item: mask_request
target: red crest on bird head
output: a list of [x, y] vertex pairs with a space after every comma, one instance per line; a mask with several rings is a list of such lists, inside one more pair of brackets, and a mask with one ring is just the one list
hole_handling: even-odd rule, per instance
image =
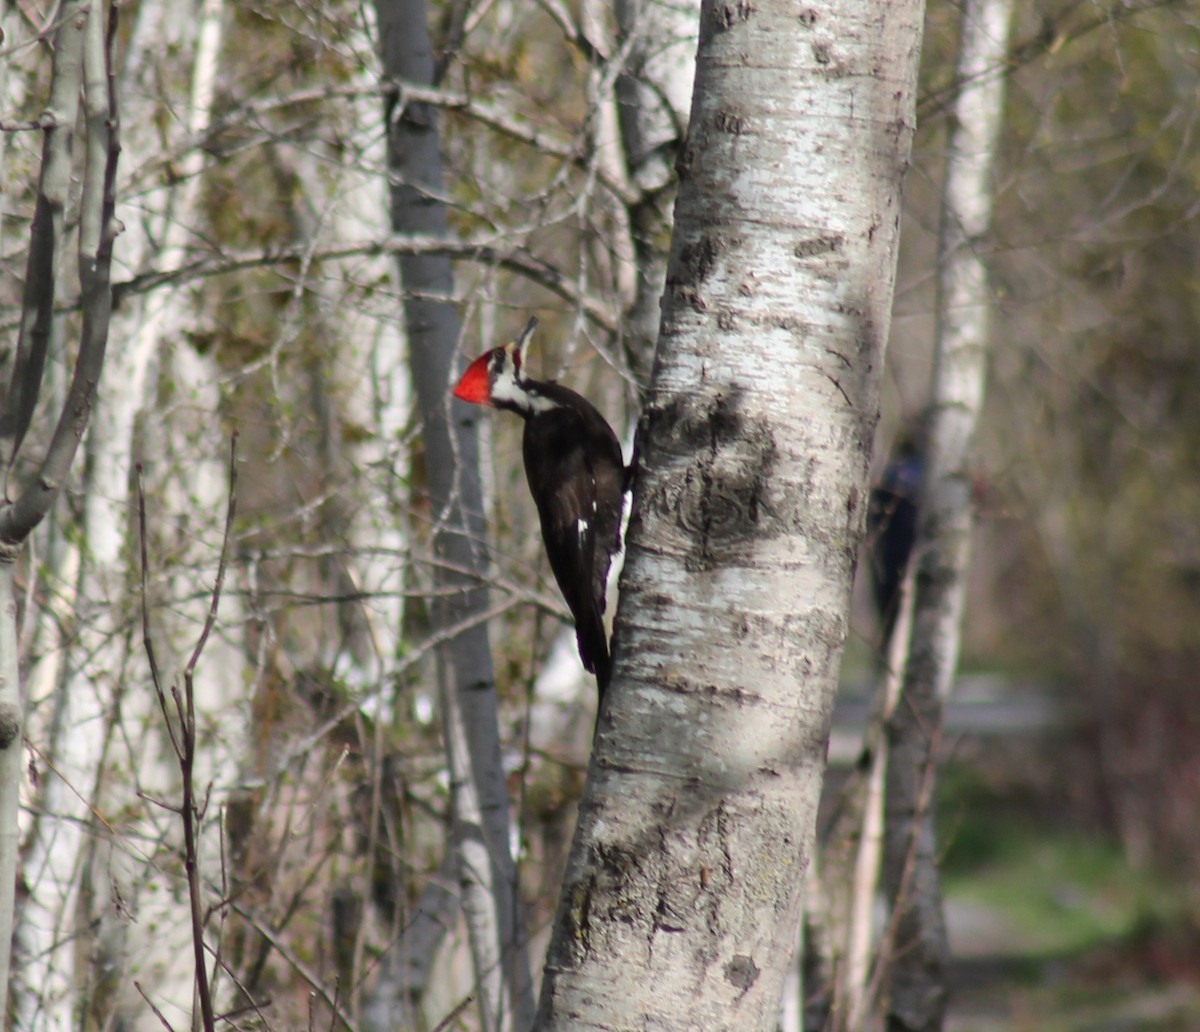
[[492, 405], [492, 388], [495, 378], [503, 372], [506, 365], [511, 362], [513, 376], [519, 380], [530, 340], [538, 323], [537, 317], [531, 317], [517, 340], [487, 351], [471, 362], [454, 389], [453, 394], [460, 399], [475, 404]]

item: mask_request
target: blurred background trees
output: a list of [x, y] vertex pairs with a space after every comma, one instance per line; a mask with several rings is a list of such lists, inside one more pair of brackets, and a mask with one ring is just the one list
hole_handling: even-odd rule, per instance
[[[1182, 394], [1192, 375], [1197, 309], [1196, 292], [1184, 285], [1196, 246], [1195, 57], [1198, 24], [1180, 4], [1110, 7], [1018, 4], [990, 261], [995, 292], [994, 354], [978, 471], [983, 514], [975, 590], [968, 605], [967, 665], [1008, 668], [1057, 685], [1082, 737], [1055, 784], [1077, 804], [1070, 812], [1106, 822], [1135, 862], [1176, 862], [1195, 851], [1175, 809], [1195, 788], [1192, 758], [1178, 751], [1200, 714], [1188, 700], [1195, 697], [1195, 494], [1190, 445], [1195, 418]], [[930, 5], [926, 60], [929, 83], [905, 235], [907, 282], [892, 340], [898, 408], [918, 405], [921, 380], [903, 372], [903, 356], [917, 357], [926, 335], [924, 251], [934, 245], [921, 212], [937, 187], [923, 175], [943, 139], [937, 115], [954, 83], [934, 66], [957, 31], [943, 9]]]
[[[672, 157], [686, 121], [694, 24], [689, 4], [431, 2], [436, 82], [386, 105], [374, 12], [356, 4], [148, 0], [124, 6], [117, 65], [124, 120], [112, 343], [94, 426], [59, 509], [39, 529], [19, 568], [22, 661], [30, 688], [23, 872], [14, 993], [24, 1027], [158, 1025], [133, 983], [179, 1028], [191, 1013], [191, 982], [175, 961], [188, 944], [177, 817], [159, 804], [179, 797], [141, 646], [131, 485], [135, 460], [146, 465], [153, 625], [163, 667], [179, 672], [204, 618], [221, 546], [229, 433], [240, 432], [238, 515], [218, 630], [197, 673], [206, 863], [219, 1010], [260, 1006], [274, 1028], [306, 1027], [309, 1013], [337, 1011], [369, 1029], [384, 971], [416, 1027], [436, 1025], [472, 992], [444, 850], [449, 816], [434, 689], [436, 558], [423, 427], [410, 388], [396, 254], [438, 254], [452, 258], [463, 353], [476, 354], [539, 315], [539, 374], [559, 376], [594, 400], [619, 430], [630, 427], [647, 374], [654, 274], [669, 244]], [[1015, 8], [992, 237], [984, 249], [995, 290], [989, 400], [981, 422], [977, 481], [981, 511], [967, 611], [963, 666], [1051, 692], [1069, 721], [1052, 749], [960, 746], [994, 793], [1019, 791], [1035, 811], [1115, 841], [1128, 861], [1195, 894], [1200, 664], [1200, 418], [1189, 389], [1199, 378], [1197, 85], [1200, 20], [1191, 4], [1020, 0]], [[483, 427], [491, 625], [501, 739], [536, 970], [590, 738], [593, 689], [579, 676], [521, 476], [517, 428], [500, 419]], [[879, 453], [926, 400], [935, 305], [931, 276], [958, 37], [958, 6], [930, 2]], [[55, 4], [20, 3], [3, 6], [0, 314], [11, 364], [41, 135], [21, 128], [45, 106]], [[439, 110], [449, 238], [399, 237], [388, 230], [387, 112], [406, 111], [407, 96]], [[50, 864], [44, 821], [83, 831], [66, 871]], [[864, 606], [852, 679], [874, 662], [875, 627]], [[60, 307], [53, 347], [70, 352], [80, 317], [71, 304]], [[46, 389], [53, 403], [67, 387], [52, 367]], [[61, 297], [78, 296], [67, 267]]]
[[1197, 415], [1182, 386], [1196, 375], [1195, 346], [1200, 300], [1187, 281], [1199, 242], [1196, 201], [1200, 170], [1194, 145], [1197, 23], [1183, 7], [1168, 5], [1144, 13], [1126, 9], [1117, 21], [1090, 17], [1054, 25], [1055, 39], [1079, 36], [1077, 45], [1052, 47], [1043, 69], [1033, 65], [1016, 75], [997, 238], [998, 302], [1000, 375], [990, 432], [1005, 490], [1030, 537], [1000, 587], [1024, 583], [1029, 612], [1013, 622], [1008, 639], [1024, 642], [1018, 655], [1071, 688], [1066, 700], [1079, 722], [1086, 761], [1073, 763], [1065, 784], [1118, 835], [1131, 861], [1187, 867], [1200, 844], [1184, 813], [1200, 784], [1191, 736], [1200, 728], [1196, 694], [1200, 631], [1195, 623], [1198, 501], [1193, 457]]

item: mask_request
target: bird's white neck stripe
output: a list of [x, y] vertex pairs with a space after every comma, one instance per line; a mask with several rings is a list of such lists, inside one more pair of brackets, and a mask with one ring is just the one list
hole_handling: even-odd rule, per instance
[[497, 404], [507, 403], [520, 410], [534, 415], [543, 413], [558, 407], [556, 402], [520, 384], [516, 377], [507, 373], [497, 377], [492, 386], [492, 401]]

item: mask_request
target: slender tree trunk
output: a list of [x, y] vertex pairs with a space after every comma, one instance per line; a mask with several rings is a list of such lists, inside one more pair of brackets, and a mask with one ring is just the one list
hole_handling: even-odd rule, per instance
[[666, 278], [667, 246], [676, 191], [675, 159], [686, 130], [695, 66], [699, 0], [678, 3], [667, 0], [615, 0], [620, 45], [627, 53], [623, 74], [617, 79], [618, 116], [629, 180], [638, 196], [629, 213], [636, 265], [635, 296], [625, 324], [627, 356], [641, 388], [649, 382], [661, 314], [660, 305]]
[[[26, 93], [25, 70], [12, 52], [16, 50], [10, 33], [7, 43], [11, 53], [0, 64], [0, 101], [7, 112], [21, 110]], [[0, 246], [5, 254], [11, 253], [8, 241], [11, 227], [7, 214], [13, 209], [11, 192], [13, 184], [9, 177], [9, 158], [12, 137], [16, 134], [0, 133]], [[11, 25], [9, 17], [18, 7], [10, 0], [3, 0], [0, 4], [0, 18], [3, 25]]]
[[[436, 599], [432, 614], [437, 629], [459, 629], [437, 652], [455, 839], [461, 884], [484, 1030], [527, 1028], [533, 1011], [531, 980], [521, 924], [516, 871], [510, 845], [508, 800], [500, 753], [495, 684], [488, 638], [484, 510], [479, 472], [477, 412], [456, 410], [451, 421], [451, 390], [459, 363], [459, 325], [450, 259], [438, 256], [401, 256], [399, 262], [412, 378], [424, 426], [423, 441], [434, 529]], [[437, 112], [430, 106], [399, 102], [387, 105], [393, 231], [442, 237], [448, 235]], [[387, 80], [430, 84], [434, 67], [424, 0], [376, 0], [383, 67]], [[439, 589], [458, 588], [456, 595]]]
[[14, 901], [19, 849], [18, 815], [23, 764], [21, 747], [23, 715], [19, 693], [19, 672], [16, 617], [15, 557], [0, 559], [0, 683], [6, 688], [0, 699], [0, 880], [0, 933], [4, 940], [0, 947], [0, 984], [6, 1001], [10, 967], [12, 934], [14, 926]]
[[973, 511], [971, 467], [975, 429], [984, 396], [989, 298], [987, 271], [979, 250], [989, 231], [993, 199], [992, 171], [1003, 110], [1004, 72], [1012, 0], [966, 0], [958, 72], [961, 85], [952, 122], [939, 244], [939, 295], [929, 437], [929, 467], [915, 552], [916, 574], [911, 643], [900, 700], [889, 727], [884, 879], [892, 909], [890, 990], [887, 1003], [887, 1026], [890, 1032], [935, 1032], [943, 1027], [947, 993], [945, 978], [948, 948], [942, 910], [933, 813], [936, 755], [944, 702], [951, 688], [957, 663]]
[[875, 913], [884, 849], [885, 819], [885, 792], [888, 764], [886, 730], [899, 700], [906, 662], [912, 615], [913, 576], [910, 568], [902, 583], [892, 633], [888, 636], [881, 696], [867, 734], [865, 749], [869, 757], [869, 769], [863, 786], [862, 813], [847, 906], [844, 975], [838, 988], [839, 1004], [837, 1015], [838, 1027], [850, 1032], [863, 1028], [877, 987], [879, 967], [872, 965], [877, 951]]
[[[113, 214], [118, 147], [111, 64], [112, 34], [107, 34], [105, 6], [65, 2], [59, 12], [39, 186], [32, 229], [21, 324], [0, 424], [0, 456], [5, 466], [6, 491], [0, 510], [0, 1000], [7, 1004], [14, 925], [14, 896], [18, 851], [18, 813], [23, 770], [23, 712], [16, 626], [15, 562], [23, 545], [56, 501], [88, 422], [107, 346], [111, 301], [110, 273], [113, 241], [118, 228]], [[85, 128], [78, 233], [79, 273], [82, 326], [71, 382], [62, 401], [54, 431], [34, 473], [15, 485], [13, 474], [41, 394], [56, 299], [55, 283], [63, 246], [66, 206], [72, 183], [72, 138], [81, 106]]]
[[654, 378], [643, 424], [643, 449], [616, 630], [616, 674], [601, 721], [548, 957], [536, 1029], [632, 1027], [776, 1028], [781, 982], [796, 940], [804, 872], [810, 862], [829, 722], [847, 624], [854, 559], [865, 513], [868, 468], [894, 280], [901, 184], [909, 153], [922, 15], [921, 3], [844, 2], [804, 12], [774, 0], [753, 4], [704, 3], [690, 131], [679, 161], [681, 183]]

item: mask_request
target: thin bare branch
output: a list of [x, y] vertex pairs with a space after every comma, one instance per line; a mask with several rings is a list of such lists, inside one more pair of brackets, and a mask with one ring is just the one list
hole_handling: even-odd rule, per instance
[[48, 114], [44, 114], [36, 119], [12, 121], [13, 120], [0, 119], [0, 132], [19, 132], [45, 130], [53, 127], [54, 123]]
[[[183, 153], [200, 149], [224, 152], [221, 136], [232, 129], [244, 134], [246, 128], [269, 114], [340, 99], [353, 100], [364, 96], [377, 95], [394, 102], [393, 117], [411, 105], [425, 105], [452, 111], [515, 141], [526, 144], [545, 155], [561, 159], [582, 168], [587, 166], [589, 158], [580, 140], [564, 137], [528, 120], [510, 107], [485, 100], [468, 92], [436, 88], [399, 80], [388, 80], [367, 88], [360, 84], [342, 85], [325, 85], [297, 90], [281, 96], [246, 101], [229, 110], [201, 131], [183, 140], [179, 147], [144, 169], [144, 174], [156, 174], [165, 166], [177, 162]], [[599, 182], [623, 204], [636, 204], [641, 198], [630, 186], [601, 176]]]
[[292, 265], [307, 258], [315, 262], [328, 262], [360, 257], [425, 255], [442, 256], [499, 267], [522, 276], [581, 309], [603, 329], [616, 334], [621, 322], [615, 308], [580, 290], [579, 286], [549, 262], [520, 246], [505, 246], [495, 235], [477, 239], [454, 239], [443, 237], [398, 234], [386, 238], [351, 242], [311, 252], [307, 244], [252, 252], [215, 252], [175, 268], [150, 271], [113, 286], [117, 304], [127, 295], [147, 292], [160, 286], [265, 267]]
[[218, 569], [207, 617], [183, 676], [184, 689], [182, 702], [176, 689], [176, 701], [183, 719], [183, 753], [180, 764], [183, 798], [181, 807], [184, 833], [184, 855], [189, 893], [197, 995], [205, 1032], [215, 1032], [215, 1015], [207, 966], [204, 936], [205, 914], [201, 896], [201, 878], [199, 866], [199, 825], [207, 805], [207, 792], [204, 806], [197, 806], [195, 797], [194, 770], [196, 751], [196, 730], [194, 676], [196, 667], [216, 622], [236, 510], [237, 436], [235, 432], [230, 443], [228, 501]]
[[211, 594], [208, 615], [183, 675], [183, 692], [174, 684], [171, 689], [176, 712], [175, 722], [171, 717], [154, 655], [149, 619], [145, 502], [141, 463], [137, 467], [138, 515], [141, 544], [141, 580], [143, 635], [153, 683], [170, 740], [180, 768], [182, 800], [177, 808], [159, 803], [180, 815], [184, 834], [184, 862], [189, 894], [196, 988], [204, 1032], [215, 1032], [215, 1016], [207, 966], [204, 928], [206, 916], [201, 897], [201, 879], [199, 867], [199, 825], [208, 804], [207, 791], [203, 805], [198, 806], [195, 797], [194, 770], [196, 754], [196, 731], [194, 677], [196, 667], [216, 623], [236, 509], [236, 433], [230, 445], [230, 474], [228, 502], [216, 582]]
[[138, 463], [135, 468], [138, 506], [139, 548], [141, 567], [140, 571], [141, 605], [143, 644], [149, 666], [152, 684], [155, 690], [171, 745], [178, 760], [182, 760], [183, 752], [166, 701], [166, 697], [154, 648], [149, 616], [150, 608], [148, 596], [148, 554], [143, 469], [142, 464]]
[[173, 1027], [165, 1017], [161, 1011], [150, 999], [145, 990], [138, 980], [134, 980], [133, 984], [135, 988], [149, 1007], [159, 1021], [168, 1032], [174, 1032]]
[[476, 1000], [476, 993], [470, 993], [461, 1000], [455, 1006], [435, 1027], [433, 1032], [442, 1032], [454, 1025], [465, 1010]]
[[359, 1032], [359, 1027], [352, 1017], [341, 1008], [335, 995], [330, 993], [323, 980], [278, 937], [272, 929], [244, 907], [235, 901], [230, 901], [229, 906], [265, 939], [308, 985], [315, 994], [322, 999], [336, 1017], [344, 1023], [349, 1032]]
[[[236, 514], [237, 459], [237, 446], [238, 434], [234, 431], [230, 444], [228, 502], [220, 556], [218, 562], [217, 576], [211, 595], [211, 601], [208, 616], [185, 671], [185, 683], [190, 685], [197, 664], [216, 623], [219, 604], [226, 574], [230, 543], [233, 538], [233, 525]], [[188, 710], [192, 710], [191, 701]]]

